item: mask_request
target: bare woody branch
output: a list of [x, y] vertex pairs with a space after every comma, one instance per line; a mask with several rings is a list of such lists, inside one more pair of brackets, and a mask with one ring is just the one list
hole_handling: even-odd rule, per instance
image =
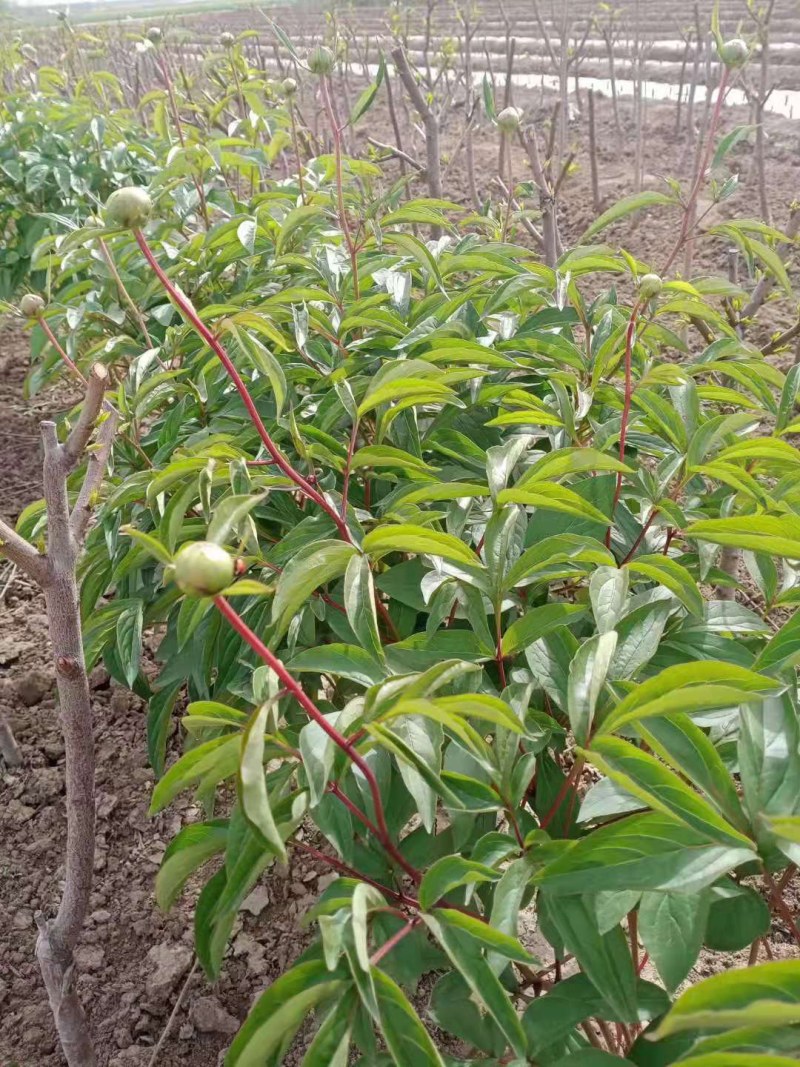
[[438, 120], [427, 103], [410, 67], [404, 49], [398, 45], [391, 53], [398, 75], [410, 99], [422, 122], [425, 132], [427, 167], [427, 178], [430, 196], [436, 199], [442, 199], [442, 187]]
[[0, 553], [17, 566], [29, 577], [42, 586], [47, 580], [48, 576], [48, 566], [46, 557], [41, 554], [12, 528], [0, 518]]
[[92, 433], [104, 399], [104, 394], [108, 379], [108, 373], [105, 367], [99, 363], [95, 363], [91, 370], [87, 384], [87, 391], [79, 418], [63, 447], [63, 452], [69, 463], [74, 466], [83, 454]]
[[116, 432], [118, 421], [118, 412], [111, 410], [99, 431], [96, 450], [89, 454], [87, 468], [83, 483], [70, 517], [70, 524], [73, 535], [79, 543], [83, 540], [92, 514], [95, 495], [102, 482]]

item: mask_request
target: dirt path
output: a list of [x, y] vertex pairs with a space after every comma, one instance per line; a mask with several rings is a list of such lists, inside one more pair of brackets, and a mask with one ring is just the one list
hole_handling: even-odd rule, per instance
[[[153, 778], [147, 762], [143, 703], [110, 681], [100, 667], [91, 675], [98, 765], [98, 840], [95, 884], [88, 923], [78, 953], [78, 987], [97, 1041], [100, 1067], [142, 1067], [148, 1063], [192, 961], [191, 899], [165, 917], [154, 904], [153, 883], [164, 848], [183, 822], [201, 817], [188, 800], [154, 820], [147, 813]], [[33, 586], [17, 574], [0, 602], [0, 711], [8, 717], [23, 753], [23, 767], [12, 771], [0, 767], [0, 1066], [5, 1067], [52, 1067], [63, 1064], [34, 955], [36, 910], [53, 913], [63, 872], [63, 757], [42, 597]], [[292, 962], [303, 946], [297, 920], [317, 895], [316, 873], [297, 867], [289, 875], [269, 874], [250, 900], [221, 979], [212, 989], [200, 974], [194, 976], [172, 1034], [159, 1057], [159, 1067], [212, 1067], [246, 1014], [254, 996]], [[0, 327], [0, 508], [12, 517], [40, 494], [38, 419], [44, 404], [30, 404], [21, 397], [28, 342], [18, 330]], [[8, 576], [7, 565], [0, 563], [0, 590]]]

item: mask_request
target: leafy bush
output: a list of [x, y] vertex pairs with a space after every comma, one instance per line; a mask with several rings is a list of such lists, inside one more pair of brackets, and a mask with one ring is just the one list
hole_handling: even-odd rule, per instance
[[[373, 164], [344, 159], [336, 152], [308, 165], [305, 186], [281, 181], [249, 198], [227, 186], [203, 191], [229, 216], [203, 230], [186, 171], [154, 184], [156, 216], [143, 233], [90, 227], [39, 246], [56, 288], [44, 321], [79, 367], [101, 358], [113, 369], [123, 425], [82, 567], [86, 655], [150, 700], [147, 727], [157, 813], [184, 790], [195, 789], [207, 818], [182, 829], [168, 848], [155, 887], [160, 905], [170, 907], [195, 871], [207, 876], [196, 907], [196, 951], [209, 978], [219, 975], [239, 907], [263, 872], [298, 849], [339, 874], [307, 916], [316, 941], [260, 998], [227, 1055], [229, 1065], [279, 1063], [310, 1013], [318, 1024], [303, 1064], [371, 1064], [463, 1064], [788, 1064], [774, 1052], [797, 1049], [798, 964], [776, 962], [720, 975], [677, 995], [703, 947], [728, 952], [759, 944], [774, 912], [800, 937], [783, 895], [800, 843], [796, 638], [798, 531], [797, 369], [785, 376], [742, 336], [737, 316], [751, 294], [716, 276], [672, 281], [609, 245], [580, 244], [549, 269], [535, 255], [444, 201], [403, 201]], [[745, 220], [719, 232], [745, 249], [755, 270], [789, 285], [777, 251], [781, 233]], [[147, 350], [106, 260], [91, 251], [102, 240], [150, 334]], [[188, 564], [181, 547], [206, 542], [230, 553], [234, 581], [199, 549]], [[140, 669], [143, 630], [162, 633], [155, 678]], [[172, 715], [181, 709], [186, 751], [167, 766]], [[45, 517], [36, 505], [20, 518], [20, 532], [37, 539]], [[743, 569], [721, 566], [720, 548], [741, 550]], [[426, 243], [411, 229], [440, 226], [446, 237]], [[729, 598], [746, 587], [749, 608]]]

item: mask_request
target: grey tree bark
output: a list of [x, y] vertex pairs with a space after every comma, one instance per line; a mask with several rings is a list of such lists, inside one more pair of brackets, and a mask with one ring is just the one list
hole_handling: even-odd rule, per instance
[[[82, 413], [64, 444], [60, 444], [54, 422], [42, 422], [44, 453], [43, 478], [48, 521], [46, 554], [41, 554], [0, 519], [0, 550], [44, 590], [52, 652], [55, 664], [61, 726], [64, 737], [67, 833], [64, 891], [55, 918], [48, 920], [40, 913], [35, 916], [39, 930], [36, 953], [64, 1055], [69, 1067], [94, 1067], [96, 1059], [85, 1016], [76, 989], [74, 954], [89, 904], [95, 853], [95, 761], [89, 686], [83, 653], [76, 569], [97, 491], [102, 481], [116, 429], [117, 413], [103, 401], [108, 372], [97, 363], [90, 374]], [[105, 415], [94, 449], [89, 456], [84, 481], [71, 511], [66, 479], [83, 458], [102, 409]]]

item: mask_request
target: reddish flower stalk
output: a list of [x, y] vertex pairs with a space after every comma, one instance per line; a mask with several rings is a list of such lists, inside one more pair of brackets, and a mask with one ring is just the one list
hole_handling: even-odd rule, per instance
[[340, 750], [344, 752], [366, 780], [374, 806], [376, 821], [375, 834], [388, 855], [417, 883], [421, 880], [421, 873], [406, 860], [391, 839], [386, 820], [380, 789], [372, 769], [363, 757], [353, 746], [325, 717], [280, 660], [268, 649], [223, 596], [214, 596], [214, 603], [229, 623], [266, 664], [274, 670], [282, 684], [300, 705], [312, 721], [316, 722]]
[[717, 97], [708, 133], [707, 143], [685, 207], [681, 228], [676, 242], [660, 272], [664, 276], [672, 266], [687, 237], [694, 215], [694, 211], [701, 186], [710, 162], [716, 132], [719, 125], [724, 98], [728, 89], [729, 67], [723, 65], [717, 92]]
[[329, 119], [333, 135], [339, 219], [350, 259], [354, 299], [358, 300], [360, 296], [356, 251], [347, 215], [343, 191], [341, 128], [335, 113], [330, 92], [328, 75], [323, 75], [320, 80], [324, 105]]
[[59, 342], [43, 315], [40, 313], [37, 317], [37, 322], [47, 337], [49, 342], [55, 349], [64, 363], [70, 370], [75, 375], [82, 381], [84, 385], [87, 384], [87, 380], [74, 362], [73, 362]]
[[263, 443], [275, 464], [300, 489], [304, 496], [319, 506], [332, 520], [343, 538], [352, 543], [352, 538], [346, 522], [320, 492], [316, 490], [306, 478], [295, 469], [273, 440], [259, 414], [248, 388], [221, 343], [202, 321], [186, 297], [178, 291], [161, 267], [149, 246], [140, 228], [132, 232], [142, 252], [161, 283], [181, 312], [201, 338], [212, 350], [223, 365], [234, 384]]
[[[624, 463], [624, 459], [628, 425], [632, 400], [633, 385], [632, 380], [632, 351], [641, 303], [638, 299], [632, 309], [629, 323], [626, 332], [626, 340], [624, 358], [624, 370], [625, 376], [624, 399], [621, 421], [619, 447], [619, 456], [620, 462]], [[606, 546], [610, 548], [615, 511], [621, 495], [623, 474], [620, 470], [617, 475], [616, 486], [612, 506], [609, 526], [606, 533]]]

